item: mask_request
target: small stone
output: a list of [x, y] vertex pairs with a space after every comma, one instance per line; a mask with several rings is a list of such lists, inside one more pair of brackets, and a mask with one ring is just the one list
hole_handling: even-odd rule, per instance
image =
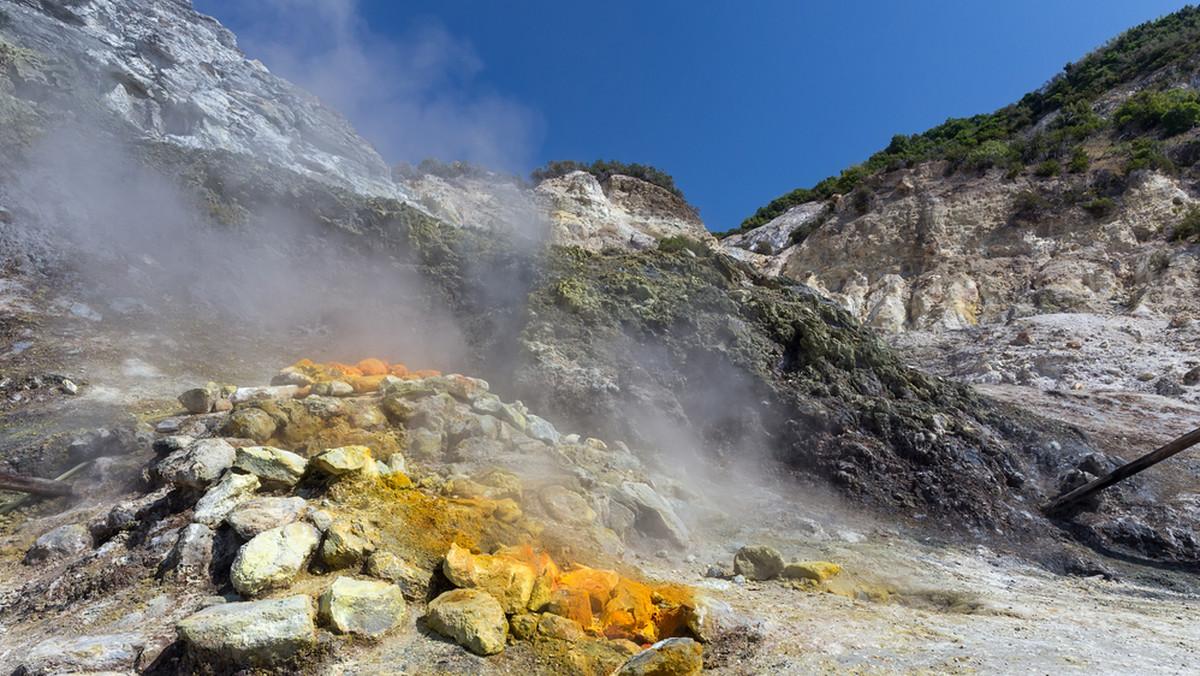
[[444, 593], [429, 603], [426, 623], [432, 629], [480, 655], [489, 655], [501, 652], [504, 648], [508, 625], [503, 608], [495, 598], [485, 592], [474, 589], [456, 589]]
[[78, 394], [79, 389], [78, 385], [71, 380], [64, 378], [61, 382], [60, 387], [63, 392], [70, 395], [74, 395]]
[[346, 634], [351, 633], [373, 636], [382, 634], [398, 626], [403, 619], [406, 607], [402, 592], [397, 585], [371, 581], [360, 581], [340, 575], [334, 582], [319, 598], [319, 618], [338, 633]]
[[1170, 375], [1165, 375], [1157, 380], [1154, 384], [1155, 393], [1161, 396], [1177, 396], [1182, 395], [1185, 391], [1180, 382]]
[[521, 613], [513, 615], [509, 619], [510, 633], [520, 640], [531, 640], [537, 632], [539, 620], [539, 616], [532, 613]]
[[270, 381], [270, 385], [275, 386], [290, 385], [294, 385], [301, 388], [313, 385], [315, 380], [297, 368], [289, 366], [279, 371]]
[[614, 672], [612, 676], [691, 676], [700, 672], [703, 665], [702, 646], [691, 638], [669, 638], [652, 645], [642, 652], [632, 657]]
[[359, 567], [376, 548], [375, 543], [380, 537], [377, 529], [365, 520], [355, 518], [338, 520], [332, 523], [326, 532], [321, 548], [322, 559], [330, 569]]
[[1066, 347], [1069, 349], [1077, 350], [1082, 348], [1082, 344], [1078, 341], [1071, 340], [1066, 343]]
[[251, 596], [268, 589], [287, 585], [301, 570], [319, 542], [320, 535], [311, 525], [301, 522], [263, 531], [240, 549], [231, 569], [230, 577], [234, 588], [242, 595]]
[[265, 483], [293, 487], [304, 474], [308, 461], [304, 458], [292, 452], [268, 446], [251, 446], [249, 447], [239, 447], [236, 451], [234, 467], [242, 471], [258, 476]]
[[162, 481], [169, 482], [181, 487], [195, 489], [204, 489], [219, 478], [234, 464], [235, 448], [223, 439], [201, 439], [192, 441], [183, 449], [172, 453], [157, 464], [156, 472]]
[[260, 485], [258, 477], [254, 475], [229, 472], [217, 484], [213, 485], [197, 503], [193, 515], [193, 521], [210, 526], [215, 526], [223, 521], [234, 508], [251, 498]]
[[753, 580], [768, 580], [778, 576], [784, 568], [784, 560], [780, 552], [769, 546], [747, 546], [741, 548], [735, 556], [734, 561], [734, 572]]
[[807, 579], [819, 582], [824, 582], [841, 573], [841, 567], [837, 564], [821, 561], [807, 561], [805, 562], [793, 562], [784, 567], [780, 576], [789, 579]]
[[176, 627], [179, 637], [191, 647], [239, 664], [268, 665], [289, 657], [315, 644], [316, 638], [311, 599], [305, 594], [280, 599], [222, 604], [209, 607], [179, 622]]
[[301, 497], [257, 497], [238, 504], [226, 517], [226, 521], [242, 539], [249, 540], [270, 529], [284, 526], [296, 522], [305, 512], [308, 503]]
[[585, 634], [580, 624], [573, 620], [555, 614], [547, 613], [542, 615], [537, 624], [537, 633], [543, 636], [560, 640], [573, 641], [583, 638]]
[[1200, 382], [1200, 366], [1197, 366], [1186, 372], [1182, 379], [1183, 384], [1189, 386], [1193, 386]]
[[412, 599], [425, 599], [432, 577], [430, 573], [409, 563], [392, 553], [376, 551], [369, 556], [367, 562], [367, 573], [372, 576], [398, 584], [405, 597]]
[[1138, 381], [1147, 382], [1155, 379], [1155, 374], [1150, 372], [1143, 372], [1137, 376]]
[[405, 458], [402, 453], [394, 453], [388, 457], [385, 463], [388, 469], [388, 473], [392, 473], [397, 472], [405, 474], [408, 472]]
[[1034, 342], [1031, 333], [1026, 330], [1021, 330], [1011, 342], [1010, 344], [1016, 346], [1023, 346], [1030, 345]]
[[709, 578], [724, 578], [728, 577], [728, 572], [722, 567], [718, 565], [710, 565], [707, 569], [704, 575]]
[[377, 479], [379, 475], [369, 447], [358, 445], [352, 445], [324, 451], [311, 459], [310, 463], [315, 470], [334, 477], [341, 477], [350, 476], [371, 479]]
[[82, 524], [68, 524], [54, 529], [37, 538], [33, 545], [27, 552], [24, 561], [27, 565], [47, 561], [54, 561], [74, 557], [92, 549], [94, 545], [92, 536], [86, 526]]
[[325, 533], [336, 519], [335, 515], [327, 510], [321, 509], [314, 509], [307, 514], [308, 521], [314, 525], [321, 533]]
[[218, 397], [218, 392], [214, 389], [207, 387], [201, 387], [188, 390], [178, 396], [178, 400], [183, 407], [191, 414], [203, 414], [211, 412]]

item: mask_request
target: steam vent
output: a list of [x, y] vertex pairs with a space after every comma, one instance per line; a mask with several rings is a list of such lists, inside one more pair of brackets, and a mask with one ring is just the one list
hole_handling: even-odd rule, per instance
[[[315, 674], [616, 675], [918, 673], [1178, 674], [1200, 672], [1200, 234], [1199, 10], [1190, 7], [1127, 31], [1010, 106], [895, 139], [862, 163], [772, 200], [730, 232], [712, 234], [672, 176], [653, 166], [615, 160], [553, 161], [524, 178], [463, 161], [386, 162], [341, 113], [245, 54], [230, 31], [183, 0], [0, 0], [0, 675]], [[362, 81], [332, 55], [312, 71]], [[323, 22], [330, 3], [304, 3]], [[320, 34], [363, 30], [334, 22]]]

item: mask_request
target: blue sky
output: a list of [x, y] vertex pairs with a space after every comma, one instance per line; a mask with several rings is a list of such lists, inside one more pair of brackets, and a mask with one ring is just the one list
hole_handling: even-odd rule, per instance
[[1064, 67], [1125, 29], [1181, 8], [1180, 2], [1093, 0], [974, 2], [932, 0], [911, 2], [658, 1], [590, 3], [532, 0], [512, 3], [442, 0], [195, 0], [194, 6], [234, 30], [245, 53], [340, 109], [389, 162], [464, 159], [522, 175], [552, 159], [611, 159], [655, 165], [670, 173], [712, 230], [728, 230], [769, 200], [797, 187], [807, 187], [886, 146], [893, 134], [921, 132], [949, 118], [994, 111], [1040, 86]]

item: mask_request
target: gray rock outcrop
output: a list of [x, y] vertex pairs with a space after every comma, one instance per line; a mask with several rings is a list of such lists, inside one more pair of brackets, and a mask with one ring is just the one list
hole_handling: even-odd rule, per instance
[[316, 637], [311, 600], [306, 594], [279, 599], [220, 604], [205, 609], [180, 621], [177, 626], [177, 634], [189, 647], [237, 664], [266, 665], [276, 663], [314, 644]]

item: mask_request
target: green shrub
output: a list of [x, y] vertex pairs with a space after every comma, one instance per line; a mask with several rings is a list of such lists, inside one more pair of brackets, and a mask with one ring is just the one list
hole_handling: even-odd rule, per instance
[[1051, 158], [1037, 166], [1034, 172], [1036, 176], [1043, 177], [1058, 176], [1061, 172], [1061, 166], [1057, 159]]
[[967, 154], [966, 163], [972, 168], [981, 170], [993, 167], [1006, 165], [1015, 159], [1016, 155], [1009, 143], [996, 139], [991, 139], [979, 145]]
[[1175, 240], [1180, 241], [1190, 238], [1200, 232], [1200, 209], [1195, 207], [1191, 207], [1179, 224], [1177, 224], [1172, 232], [1171, 238]]
[[1090, 164], [1090, 159], [1086, 151], [1081, 147], [1076, 147], [1073, 151], [1068, 164], [1068, 171], [1071, 173], [1081, 173], [1086, 172]]
[[675, 235], [666, 237], [660, 240], [658, 247], [660, 251], [672, 253], [688, 250], [697, 255], [704, 255], [710, 252], [703, 244], [684, 235]]
[[874, 190], [868, 186], [863, 185], [857, 188], [854, 193], [854, 205], [855, 209], [858, 214], [864, 214], [868, 212], [871, 204], [871, 200], [874, 195]]
[[1036, 222], [1042, 219], [1051, 206], [1050, 202], [1034, 191], [1024, 191], [1015, 195], [1013, 205], [1014, 217], [1020, 220]]
[[1004, 177], [1009, 180], [1013, 180], [1020, 176], [1024, 169], [1024, 165], [1019, 162], [1015, 162], [1010, 165]]
[[1193, 101], [1184, 101], [1171, 106], [1163, 116], [1162, 123], [1167, 134], [1173, 136], [1187, 131], [1200, 124], [1200, 103]]
[[1095, 217], [1102, 217], [1110, 213], [1113, 209], [1115, 205], [1112, 199], [1105, 197], [1100, 197], [1079, 205]]
[[1161, 171], [1165, 173], [1174, 173], [1176, 170], [1175, 166], [1163, 151], [1163, 143], [1155, 139], [1142, 137], [1134, 139], [1129, 146], [1130, 158], [1123, 167], [1123, 171], [1127, 174], [1140, 169], [1152, 169]]

